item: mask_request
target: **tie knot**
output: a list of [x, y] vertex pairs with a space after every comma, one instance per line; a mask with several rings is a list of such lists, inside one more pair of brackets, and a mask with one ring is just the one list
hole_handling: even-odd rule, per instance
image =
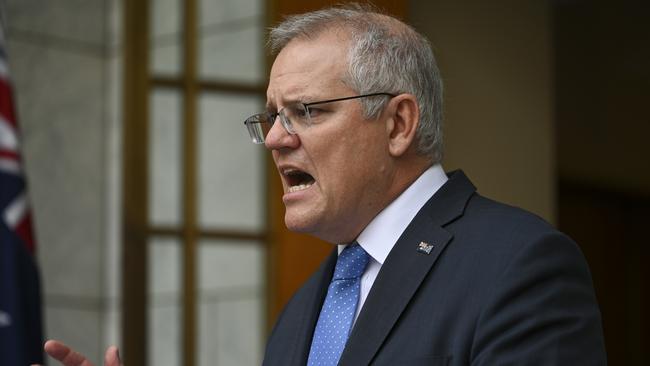
[[358, 244], [356, 243], [347, 247], [339, 254], [334, 273], [333, 280], [338, 280], [358, 278], [362, 275], [369, 260], [369, 256], [363, 248]]

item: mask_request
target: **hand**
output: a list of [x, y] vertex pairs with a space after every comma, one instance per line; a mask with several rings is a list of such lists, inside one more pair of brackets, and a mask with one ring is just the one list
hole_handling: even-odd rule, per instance
[[[86, 357], [75, 351], [59, 341], [49, 340], [44, 344], [44, 349], [47, 354], [60, 362], [64, 366], [94, 366]], [[106, 366], [123, 366], [120, 359], [118, 350], [116, 346], [111, 346], [106, 350], [104, 364]]]

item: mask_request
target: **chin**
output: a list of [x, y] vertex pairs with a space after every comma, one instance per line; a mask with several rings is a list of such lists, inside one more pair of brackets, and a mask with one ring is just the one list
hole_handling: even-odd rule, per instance
[[292, 215], [287, 212], [285, 215], [285, 225], [287, 229], [293, 232], [309, 235], [330, 243], [338, 243], [331, 235], [323, 232], [322, 221], [315, 217], [310, 217], [304, 214], [298, 214]]
[[285, 224], [287, 228], [291, 231], [301, 233], [311, 234], [313, 235], [315, 231], [315, 227], [314, 223], [310, 220], [308, 216], [303, 214], [292, 214], [287, 211], [285, 214]]
[[327, 230], [320, 225], [317, 224], [321, 222], [308, 222], [305, 220], [291, 220], [287, 217], [285, 217], [285, 224], [288, 229], [289, 230], [296, 233], [306, 234], [317, 238], [323, 241], [333, 244], [350, 243], [357, 236], [352, 236], [352, 239], [347, 240], [346, 238], [340, 236], [343, 234], [337, 230], [333, 233], [332, 230]]

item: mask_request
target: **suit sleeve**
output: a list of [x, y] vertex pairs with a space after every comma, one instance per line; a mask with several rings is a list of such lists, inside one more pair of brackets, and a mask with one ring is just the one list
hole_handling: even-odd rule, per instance
[[478, 319], [471, 354], [471, 365], [607, 365], [600, 316], [589, 271], [583, 256], [575, 243], [558, 231], [539, 235], [535, 240], [519, 238], [520, 245], [498, 278]]

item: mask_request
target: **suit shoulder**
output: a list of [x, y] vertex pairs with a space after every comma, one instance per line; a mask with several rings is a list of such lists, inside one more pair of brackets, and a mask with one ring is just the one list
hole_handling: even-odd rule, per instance
[[552, 233], [561, 234], [555, 227], [539, 216], [533, 213], [518, 207], [495, 201], [475, 193], [468, 201], [464, 214], [462, 217], [466, 222], [475, 222], [479, 224], [494, 226], [498, 227], [500, 231], [505, 231], [510, 230], [523, 232], [544, 234], [542, 233]]
[[498, 258], [497, 262], [510, 258], [521, 251], [526, 251], [536, 248], [554, 248], [559, 253], [583, 260], [581, 251], [574, 241], [542, 218], [525, 210], [489, 199], [475, 193], [468, 201], [463, 215], [445, 227], [453, 234], [458, 249], [479, 252], [493, 258]]

